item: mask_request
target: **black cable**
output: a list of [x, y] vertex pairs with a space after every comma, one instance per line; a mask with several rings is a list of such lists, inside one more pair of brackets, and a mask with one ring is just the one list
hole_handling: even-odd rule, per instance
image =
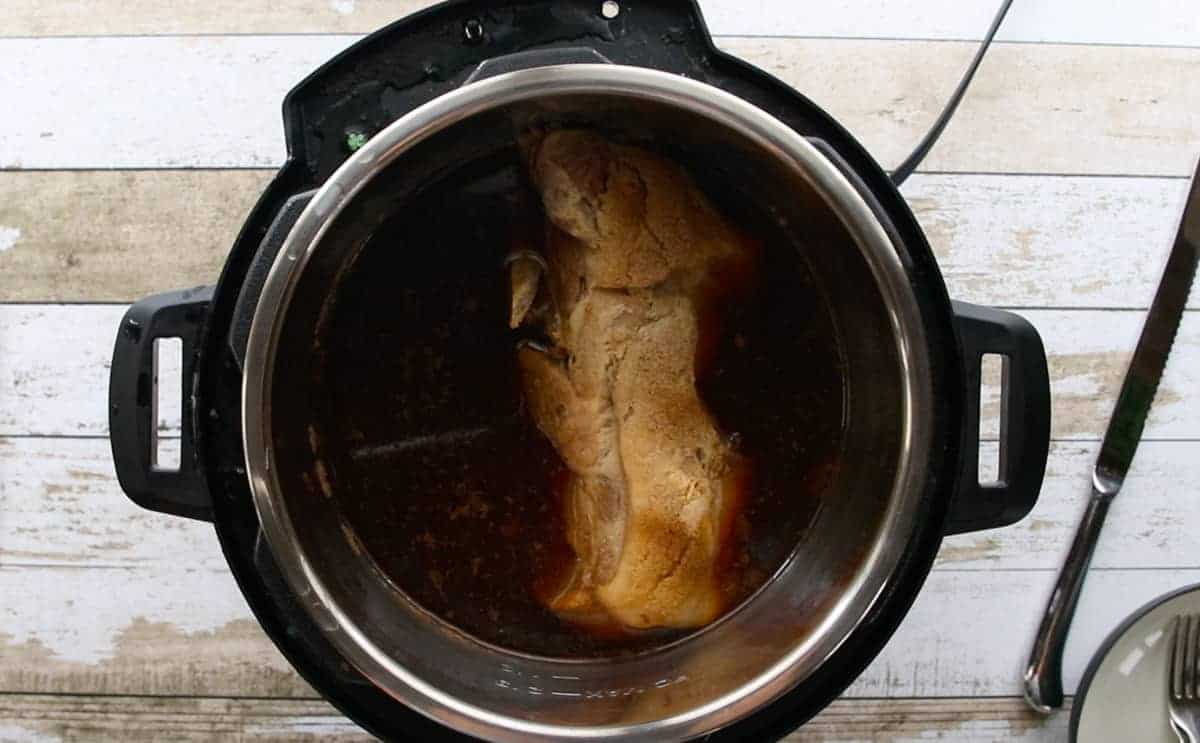
[[939, 138], [960, 103], [982, 60], [1010, 7], [1013, 0], [1004, 0], [974, 58], [945, 107], [929, 131], [913, 151], [891, 174], [891, 181], [899, 187], [919, 165]]

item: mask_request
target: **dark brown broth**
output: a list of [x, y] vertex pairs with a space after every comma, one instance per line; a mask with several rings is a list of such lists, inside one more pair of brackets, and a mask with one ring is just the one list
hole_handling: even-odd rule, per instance
[[[331, 393], [317, 405], [316, 424], [332, 472], [341, 513], [385, 576], [427, 610], [486, 642], [541, 655], [581, 657], [633, 652], [658, 646], [686, 632], [593, 632], [564, 622], [537, 601], [535, 585], [566, 570], [574, 556], [565, 540], [558, 491], [566, 470], [552, 447], [523, 411], [513, 335], [506, 325], [508, 297], [502, 262], [517, 222], [542, 219], [512, 196], [525, 186], [514, 158], [506, 156], [446, 179], [411, 202], [372, 237], [341, 286], [321, 339], [328, 360], [323, 376]], [[781, 566], [802, 538], [833, 480], [841, 441], [843, 405], [841, 363], [830, 316], [798, 252], [782, 236], [765, 229], [754, 236], [763, 246], [755, 287], [741, 299], [725, 302], [717, 322], [710, 320], [700, 392], [722, 427], [753, 465], [734, 536], [722, 557], [722, 581], [731, 606], [738, 604]], [[725, 196], [718, 201], [737, 224], [765, 225], [762, 214]]]

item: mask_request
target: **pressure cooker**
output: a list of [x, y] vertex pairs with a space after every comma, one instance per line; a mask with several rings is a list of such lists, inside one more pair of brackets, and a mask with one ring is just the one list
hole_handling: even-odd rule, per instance
[[[247, 218], [215, 285], [148, 297], [131, 306], [118, 329], [110, 379], [110, 434], [117, 475], [126, 494], [144, 509], [211, 522], [244, 597], [266, 633], [312, 687], [365, 729], [385, 739], [590, 740], [764, 739], [782, 736], [813, 716], [851, 684], [884, 646], [917, 596], [944, 535], [1005, 526], [1025, 516], [1036, 502], [1046, 463], [1051, 415], [1046, 357], [1035, 328], [1015, 314], [950, 300], [925, 235], [892, 180], [845, 129], [801, 93], [715, 47], [692, 0], [522, 0], [514, 2], [451, 1], [405, 18], [354, 44], [297, 85], [283, 103], [288, 158]], [[514, 371], [507, 328], [480, 319], [475, 300], [441, 301], [440, 336], [409, 320], [400, 293], [450, 296], [463, 277], [503, 278], [494, 243], [503, 225], [502, 195], [516, 186], [487, 164], [518, 146], [519, 131], [530, 126], [589, 126], [663, 152], [741, 199], [803, 258], [828, 307], [844, 366], [841, 467], [836, 484], [781, 567], [753, 595], [719, 621], [666, 646], [613, 657], [579, 659], [520, 652], [482, 640], [427, 611], [379, 571], [370, 549], [347, 523], [321, 452], [351, 444], [314, 433], [311, 412], [340, 401], [331, 414], [404, 421], [404, 435], [425, 437], [458, 418], [485, 432], [511, 414], [520, 401], [502, 390]], [[183, 340], [180, 466], [167, 470], [156, 463], [156, 340]], [[377, 354], [398, 353], [436, 337], [472, 350], [471, 366], [494, 373], [495, 390], [453, 384], [460, 369], [413, 354], [407, 372], [356, 385]], [[1003, 357], [999, 477], [980, 483], [981, 362], [986, 353]], [[479, 189], [437, 216], [448, 237], [417, 247], [387, 226], [439, 208], [421, 194], [471, 172]], [[373, 291], [354, 290], [348, 279], [371, 254], [388, 256]], [[348, 313], [363, 336], [331, 346], [325, 329], [334, 312]], [[804, 355], [785, 338], [771, 353]], [[451, 494], [454, 474], [439, 479]]]

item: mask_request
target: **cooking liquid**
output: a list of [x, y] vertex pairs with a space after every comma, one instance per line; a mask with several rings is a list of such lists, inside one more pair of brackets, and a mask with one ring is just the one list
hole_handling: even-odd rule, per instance
[[[539, 232], [543, 216], [512, 195], [529, 188], [513, 153], [455, 174], [411, 201], [373, 236], [342, 283], [321, 339], [328, 361], [323, 375], [329, 394], [314, 402], [316, 427], [342, 515], [386, 578], [425, 609], [481, 640], [518, 651], [558, 657], [595, 657], [647, 650], [687, 635], [690, 631], [629, 631], [617, 626], [580, 628], [559, 618], [537, 599], [568, 571], [575, 557], [565, 538], [560, 491], [568, 473], [555, 451], [523, 409], [514, 334], [507, 326], [509, 299], [503, 260], [515, 231]], [[840, 355], [830, 315], [799, 252], [781, 232], [762, 228], [752, 235], [763, 249], [739, 289], [702, 311], [703, 337], [697, 356], [698, 390], [721, 429], [749, 463], [738, 494], [741, 504], [719, 562], [720, 580], [729, 608], [735, 607], [776, 571], [803, 540], [836, 476], [844, 406]], [[735, 225], [768, 225], [769, 219], [731, 194], [709, 193]]]

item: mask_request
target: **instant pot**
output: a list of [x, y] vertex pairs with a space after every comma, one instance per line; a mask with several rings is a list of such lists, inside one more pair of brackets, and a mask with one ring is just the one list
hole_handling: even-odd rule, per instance
[[[385, 739], [591, 740], [763, 739], [782, 736], [814, 715], [847, 687], [879, 652], [913, 603], [944, 535], [1010, 525], [1031, 510], [1042, 482], [1051, 425], [1046, 357], [1036, 330], [1018, 315], [950, 300], [925, 236], [891, 179], [842, 127], [794, 89], [714, 47], [697, 7], [689, 0], [450, 2], [410, 16], [358, 42], [300, 83], [283, 102], [288, 158], [245, 222], [216, 285], [150, 297], [132, 305], [118, 331], [110, 379], [110, 433], [118, 478], [128, 496], [144, 508], [213, 523], [231, 570], [260, 624], [300, 674], [337, 707], [369, 731]], [[844, 363], [842, 468], [788, 560], [745, 603], [715, 623], [663, 648], [595, 660], [523, 654], [480, 641], [424, 609], [384, 576], [332, 497], [345, 473], [329, 471], [329, 456], [351, 444], [314, 433], [312, 411], [337, 401], [335, 413], [385, 421], [356, 436], [409, 441], [452, 433], [458, 422], [484, 432], [510, 418], [521, 402], [506, 392], [516, 365], [504, 321], [484, 318], [475, 299], [454, 294], [466, 276], [502, 288], [504, 193], [519, 187], [501, 164], [528, 127], [587, 126], [670, 154], [705, 182], [735, 193], [785, 244], [800, 252], [829, 308]], [[181, 465], [173, 471], [156, 465], [156, 343], [159, 338], [183, 339]], [[456, 384], [458, 369], [414, 354], [394, 382], [354, 383], [374, 357], [433, 342], [477, 348], [475, 364], [496, 371], [495, 389]], [[980, 360], [986, 353], [1004, 357], [998, 480], [979, 483]], [[418, 247], [395, 239], [395, 221], [421, 218], [423, 192], [467, 175], [474, 179], [456, 219], [444, 219], [445, 238]], [[370, 254], [383, 254], [396, 291], [367, 296], [347, 290], [347, 279]], [[363, 336], [329, 351], [328, 319], [339, 312], [362, 318]], [[442, 295], [441, 315], [413, 322], [399, 296]], [[799, 340], [771, 352], [803, 357]]]

